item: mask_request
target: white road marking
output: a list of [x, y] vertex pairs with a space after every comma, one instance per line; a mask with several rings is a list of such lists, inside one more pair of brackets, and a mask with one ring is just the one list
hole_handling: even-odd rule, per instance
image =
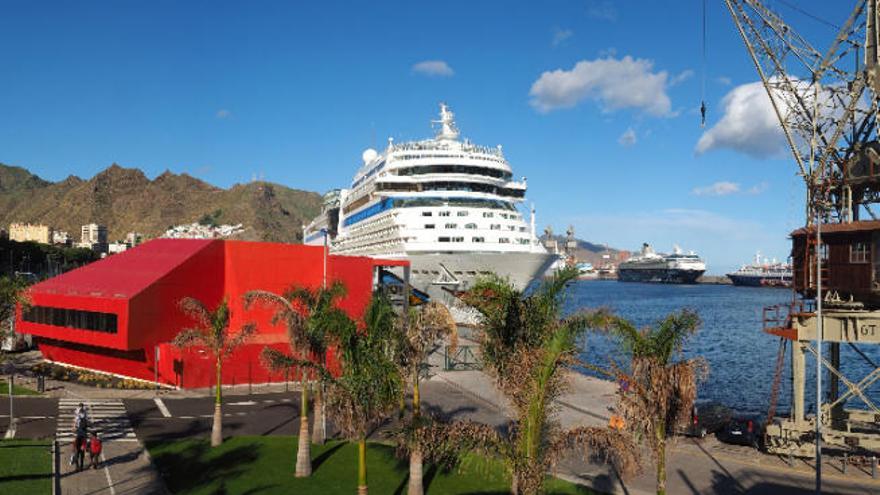
[[245, 401], [233, 402], [227, 404], [227, 405], [234, 406], [249, 406], [258, 404], [254, 401], [250, 400], [249, 401]]
[[157, 397], [153, 399], [158, 408], [164, 417], [171, 417], [171, 414], [161, 398]]
[[97, 429], [103, 441], [137, 442], [137, 438], [129, 420], [123, 402], [119, 399], [94, 400], [63, 398], [59, 399], [56, 432], [56, 438], [61, 442], [72, 442], [76, 436], [73, 430], [74, 417], [73, 412], [81, 401], [86, 407], [90, 422], [89, 429]]
[[109, 468], [106, 462], [103, 451], [101, 453], [101, 461], [103, 465], [103, 469], [105, 473], [111, 495], [115, 495], [116, 494], [115, 490], [110, 473]]

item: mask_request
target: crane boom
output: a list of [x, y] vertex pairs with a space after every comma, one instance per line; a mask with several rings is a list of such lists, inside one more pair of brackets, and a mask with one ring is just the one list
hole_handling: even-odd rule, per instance
[[[865, 206], [880, 201], [880, 189], [868, 184], [858, 184], [853, 197], [852, 172], [866, 161], [875, 158], [880, 166], [880, 148], [875, 149], [877, 96], [880, 92], [880, 77], [876, 77], [878, 70], [877, 0], [858, 0], [846, 21], [824, 54], [759, 0], [724, 0], [750, 55], [782, 128], [786, 140], [807, 188], [807, 217], [812, 218], [818, 204], [838, 221], [851, 221], [858, 216], [859, 205]], [[864, 53], [864, 64], [859, 58]]]

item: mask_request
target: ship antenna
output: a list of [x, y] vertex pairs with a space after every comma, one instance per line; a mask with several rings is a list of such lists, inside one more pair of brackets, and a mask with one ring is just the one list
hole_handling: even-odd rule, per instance
[[537, 238], [536, 233], [536, 211], [534, 203], [532, 203], [531, 206], [530, 224], [531, 228], [532, 238], [535, 239]]

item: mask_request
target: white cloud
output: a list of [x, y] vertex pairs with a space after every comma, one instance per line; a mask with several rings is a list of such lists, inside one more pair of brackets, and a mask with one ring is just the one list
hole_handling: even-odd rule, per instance
[[732, 83], [732, 79], [726, 76], [718, 76], [715, 81], [722, 85], [726, 86], [730, 86]]
[[635, 145], [637, 141], [637, 137], [636, 133], [633, 128], [629, 127], [618, 139], [618, 143], [623, 146], [628, 147]]
[[618, 16], [618, 12], [611, 1], [607, 0], [592, 0], [587, 7], [587, 16], [595, 19], [607, 21], [615, 21]]
[[765, 181], [760, 182], [751, 187], [747, 190], [747, 194], [753, 195], [757, 195], [761, 194], [769, 188], [769, 184]]
[[785, 152], [786, 146], [781, 127], [762, 82], [754, 82], [735, 87], [723, 99], [724, 114], [716, 124], [704, 132], [698, 141], [695, 150], [697, 154], [719, 149], [731, 149], [756, 158], [766, 158], [779, 156]]
[[692, 193], [697, 196], [724, 196], [740, 192], [740, 187], [738, 183], [723, 181], [719, 181], [707, 186], [697, 187], [692, 190]]
[[427, 60], [414, 64], [412, 67], [412, 71], [419, 74], [431, 77], [450, 77], [454, 75], [454, 71], [445, 61], [439, 60]]
[[694, 76], [695, 72], [691, 69], [687, 69], [671, 78], [669, 82], [669, 86], [674, 86], [679, 84], [689, 79]]
[[218, 119], [226, 119], [232, 116], [232, 114], [230, 110], [226, 109], [221, 109], [216, 112], [215, 117]]
[[574, 35], [573, 31], [569, 29], [561, 29], [557, 27], [553, 29], [552, 46], [556, 47], [562, 44]]
[[626, 56], [621, 59], [610, 57], [580, 61], [570, 70], [559, 69], [545, 72], [533, 83], [530, 92], [530, 104], [540, 112], [544, 113], [563, 108], [570, 108], [587, 99], [592, 99], [598, 101], [604, 113], [626, 108], [634, 108], [655, 116], [671, 116], [671, 101], [666, 91], [669, 77], [667, 71], [653, 72], [653, 62], [646, 59], [635, 59], [630, 56]]

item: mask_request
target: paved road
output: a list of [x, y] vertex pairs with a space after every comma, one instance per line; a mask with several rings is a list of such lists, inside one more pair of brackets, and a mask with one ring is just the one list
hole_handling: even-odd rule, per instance
[[[669, 493], [699, 494], [704, 493], [733, 494], [811, 494], [813, 478], [809, 473], [781, 468], [782, 460], [756, 453], [747, 447], [729, 446], [709, 438], [701, 441], [681, 440], [670, 450], [669, 473]], [[123, 402], [130, 424], [140, 441], [210, 435], [213, 407], [212, 397], [176, 399], [127, 399]], [[298, 393], [285, 393], [226, 397], [224, 407], [224, 435], [294, 435], [298, 429]], [[503, 406], [491, 396], [476, 394], [444, 381], [436, 379], [422, 383], [423, 408], [453, 419], [469, 419], [495, 425], [504, 424]], [[115, 493], [136, 493], [150, 481], [139, 443], [111, 442], [107, 451], [109, 472], [100, 470], [87, 474], [65, 475], [65, 487], [108, 485], [108, 475], [116, 488]], [[607, 467], [572, 458], [560, 466], [559, 473], [609, 491], [633, 494], [652, 493], [653, 483], [650, 466], [646, 466], [646, 472], [622, 487]], [[19, 437], [41, 438], [52, 437], [58, 427], [55, 420], [58, 415], [57, 399], [35, 398], [17, 398], [15, 408], [20, 419]], [[838, 466], [825, 466], [825, 487], [827, 493], [863, 494], [880, 493], [880, 482], [871, 481], [866, 469], [852, 467], [846, 476]], [[8, 404], [0, 400], [0, 427], [6, 428]], [[85, 493], [89, 491], [70, 489], [64, 493]], [[126, 445], [132, 447], [124, 452], [114, 450]], [[582, 414], [586, 418], [598, 421], [593, 415]], [[374, 433], [374, 438], [382, 438], [382, 431]]]
[[[139, 438], [145, 442], [161, 438], [178, 438], [194, 436], [209, 436], [213, 417], [213, 398], [197, 398], [156, 400], [152, 399], [130, 399], [124, 401], [131, 422]], [[251, 435], [294, 435], [298, 430], [299, 406], [297, 395], [292, 392], [288, 393], [229, 397], [224, 399], [224, 436]]]

